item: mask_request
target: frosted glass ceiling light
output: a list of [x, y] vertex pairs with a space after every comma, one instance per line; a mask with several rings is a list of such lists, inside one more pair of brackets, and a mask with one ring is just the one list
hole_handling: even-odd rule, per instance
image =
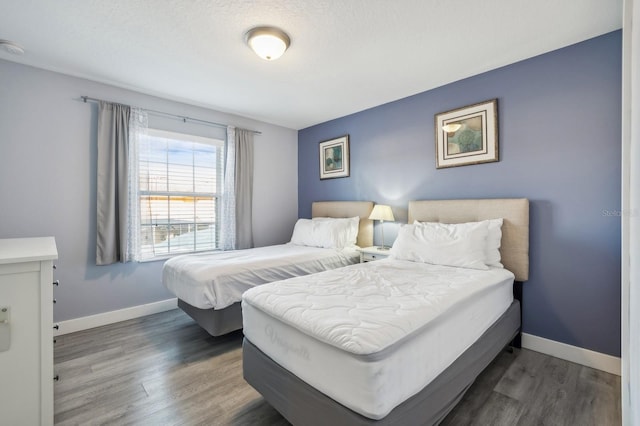
[[290, 38], [286, 33], [279, 29], [272, 27], [257, 27], [248, 31], [245, 35], [245, 39], [247, 43], [258, 56], [269, 61], [279, 58], [286, 50], [290, 44]]
[[12, 54], [19, 55], [21, 55], [25, 53], [24, 48], [17, 44], [8, 40], [4, 40], [0, 39], [0, 50], [4, 50]]

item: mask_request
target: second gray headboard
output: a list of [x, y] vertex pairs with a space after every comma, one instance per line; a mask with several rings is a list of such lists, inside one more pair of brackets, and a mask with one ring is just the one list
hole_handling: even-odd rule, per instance
[[529, 200], [522, 198], [514, 199], [478, 199], [410, 201], [408, 209], [408, 223], [413, 223], [414, 220], [425, 222], [457, 223], [479, 221], [489, 219], [503, 218], [502, 237], [500, 252], [504, 267], [514, 273], [517, 281], [527, 281], [529, 271]]

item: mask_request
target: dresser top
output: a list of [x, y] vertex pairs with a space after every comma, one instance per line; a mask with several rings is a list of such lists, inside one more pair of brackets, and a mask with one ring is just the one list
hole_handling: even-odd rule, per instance
[[40, 237], [38, 238], [28, 238], [0, 239], [0, 264], [16, 263], [58, 259], [58, 253], [54, 237]]

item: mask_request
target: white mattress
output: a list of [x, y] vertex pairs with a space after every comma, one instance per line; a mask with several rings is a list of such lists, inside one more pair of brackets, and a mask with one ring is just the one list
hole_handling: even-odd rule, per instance
[[444, 370], [505, 312], [513, 300], [512, 286], [515, 275], [505, 269], [495, 268], [483, 271], [387, 259], [273, 283], [249, 290], [244, 294], [242, 305], [245, 337], [276, 362], [310, 385], [347, 407], [369, 418], [380, 419], [405, 400], [419, 391]]
[[177, 256], [166, 261], [163, 267], [162, 280], [165, 287], [180, 299], [195, 307], [202, 309], [221, 309], [240, 301], [243, 293], [248, 289], [262, 284], [350, 265], [359, 261], [359, 253], [355, 248], [340, 250], [284, 244], [243, 250], [196, 254]]

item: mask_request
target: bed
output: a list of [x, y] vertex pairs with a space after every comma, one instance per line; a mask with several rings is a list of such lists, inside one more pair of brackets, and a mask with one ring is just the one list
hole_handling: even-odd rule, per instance
[[[164, 263], [162, 274], [163, 285], [178, 298], [178, 307], [190, 316], [211, 335], [219, 336], [242, 328], [241, 296], [243, 292], [252, 287], [270, 282], [345, 266], [359, 261], [359, 252], [354, 248], [336, 249], [299, 245], [289, 243], [287, 244], [232, 251], [184, 255], [175, 257]], [[373, 222], [368, 218], [374, 203], [363, 201], [325, 201], [312, 203], [312, 218], [346, 218], [359, 217], [356, 244], [360, 247], [372, 246], [373, 240]]]
[[245, 293], [242, 304], [244, 318], [243, 369], [245, 380], [261, 393], [269, 403], [294, 425], [331, 424], [335, 425], [438, 424], [453, 408], [483, 369], [509, 344], [518, 345], [521, 325], [521, 285], [528, 277], [529, 204], [527, 199], [493, 199], [485, 200], [414, 201], [409, 204], [409, 221], [453, 223], [458, 224], [502, 218], [499, 259], [505, 268], [492, 266], [479, 270], [414, 262], [391, 258], [273, 283]]

